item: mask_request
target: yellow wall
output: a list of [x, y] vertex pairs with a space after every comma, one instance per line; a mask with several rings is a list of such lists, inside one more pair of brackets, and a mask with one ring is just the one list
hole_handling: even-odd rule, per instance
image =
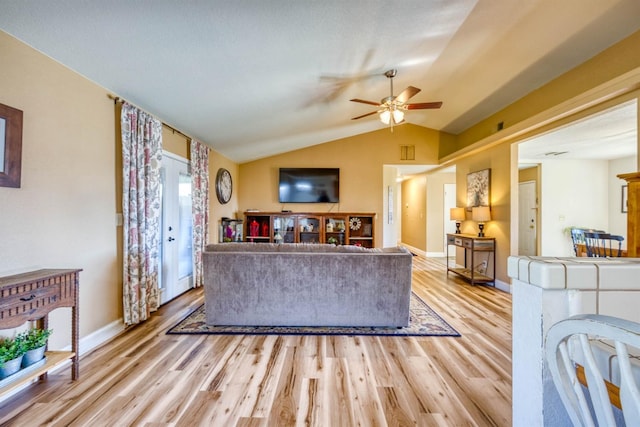
[[[450, 139], [449, 135], [415, 125], [407, 124], [395, 128], [392, 133], [388, 128], [326, 143], [243, 164], [239, 167], [239, 207], [242, 211], [253, 208], [265, 211], [278, 211], [286, 209], [296, 212], [377, 212], [375, 234], [376, 246], [382, 246], [382, 216], [384, 203], [383, 164], [437, 164], [438, 154], [438, 146], [443, 138]], [[340, 167], [340, 203], [336, 205], [330, 204], [278, 204], [278, 171], [279, 167]], [[400, 145], [415, 145], [415, 161], [400, 161]]]
[[401, 239], [403, 243], [426, 252], [427, 248], [426, 240], [427, 236], [426, 225], [427, 227], [426, 209], [427, 207], [426, 178], [423, 174], [419, 176], [403, 181], [401, 187], [402, 195], [400, 208], [402, 219]]
[[[490, 172], [490, 190], [491, 220], [485, 224], [485, 235], [496, 238], [496, 278], [505, 283], [510, 282], [506, 272], [506, 266], [507, 258], [510, 254], [510, 224], [511, 220], [510, 203], [510, 188], [511, 184], [510, 173], [510, 146], [506, 142], [498, 146], [479, 153], [473, 156], [462, 159], [456, 164], [456, 179], [457, 183], [456, 190], [457, 194], [456, 201], [456, 206], [467, 206], [466, 193], [466, 180], [467, 174], [489, 168]], [[461, 224], [461, 232], [471, 234], [478, 234], [478, 224], [468, 219]]]

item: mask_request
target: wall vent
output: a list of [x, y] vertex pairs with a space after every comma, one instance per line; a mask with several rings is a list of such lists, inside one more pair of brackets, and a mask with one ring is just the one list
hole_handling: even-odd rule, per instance
[[415, 160], [415, 145], [404, 145], [399, 147], [401, 148], [400, 160]]

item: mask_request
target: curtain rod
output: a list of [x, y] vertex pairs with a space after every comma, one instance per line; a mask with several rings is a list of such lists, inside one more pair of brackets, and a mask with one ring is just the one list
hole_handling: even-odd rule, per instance
[[[195, 139], [187, 135], [181, 131], [169, 125], [164, 122], [161, 122], [163, 126], [165, 126], [172, 130], [174, 133], [178, 133], [179, 134], [190, 140]], [[134, 105], [122, 98], [109, 94], [107, 94], [108, 98], [112, 99], [114, 102], [114, 106], [117, 102], [122, 103], [126, 102], [132, 105]], [[136, 106], [136, 108], [140, 108], [138, 107]]]

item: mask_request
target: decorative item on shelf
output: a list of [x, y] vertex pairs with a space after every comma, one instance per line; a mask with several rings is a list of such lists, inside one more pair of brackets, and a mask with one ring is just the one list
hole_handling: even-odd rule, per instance
[[262, 226], [262, 237], [268, 237], [269, 235], [269, 227], [267, 223], [263, 223]]
[[338, 239], [335, 237], [332, 236], [327, 239], [327, 243], [335, 245], [338, 245], [339, 243]]
[[361, 225], [361, 219], [357, 217], [351, 217], [349, 221], [350, 229], [355, 231], [360, 229]]
[[254, 219], [253, 219], [250, 224], [250, 233], [249, 231], [250, 236], [255, 237], [257, 237], [259, 234], [259, 223]]
[[52, 332], [51, 329], [32, 328], [27, 331], [20, 333], [17, 338], [23, 341], [25, 348], [25, 353], [22, 362], [22, 367], [26, 367], [38, 362], [44, 358], [45, 349], [47, 344], [47, 341]]
[[275, 243], [282, 243], [283, 239], [282, 235], [278, 232], [276, 232], [274, 238]]
[[18, 372], [21, 369], [22, 361], [25, 351], [25, 342], [17, 337], [15, 338], [0, 338], [0, 379], [3, 379]]
[[330, 233], [333, 232], [334, 228], [334, 224], [332, 222], [328, 222], [326, 225], [326, 232]]
[[490, 210], [491, 209], [487, 206], [472, 207], [472, 219], [478, 223], [479, 230], [478, 237], [485, 237], [483, 230], [484, 228], [484, 223], [491, 220]]
[[461, 233], [460, 228], [460, 223], [466, 219], [465, 209], [462, 207], [455, 207], [450, 209], [450, 220], [455, 221], [456, 227], [456, 229], [455, 234], [459, 234]]

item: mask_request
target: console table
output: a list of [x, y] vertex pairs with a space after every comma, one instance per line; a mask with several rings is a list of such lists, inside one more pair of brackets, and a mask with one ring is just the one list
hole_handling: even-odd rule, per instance
[[[455, 273], [471, 283], [472, 285], [479, 284], [495, 283], [495, 238], [489, 237], [478, 237], [474, 235], [466, 234], [447, 234], [447, 246], [446, 250], [447, 260], [447, 272]], [[449, 245], [464, 248], [464, 268], [456, 267], [449, 267]]]
[[16, 373], [18, 377], [0, 389], [0, 396], [38, 377], [45, 379], [48, 371], [71, 359], [71, 372], [72, 380], [76, 380], [79, 376], [79, 315], [78, 299], [79, 291], [79, 273], [82, 269], [43, 269], [0, 278], [0, 329], [16, 328], [28, 321], [36, 321], [39, 328], [48, 329], [48, 315], [50, 311], [60, 307], [71, 307], [72, 311], [71, 331], [72, 341], [72, 351], [49, 351], [45, 352], [46, 362], [36, 370], [30, 371], [28, 375], [21, 376], [20, 372]]

